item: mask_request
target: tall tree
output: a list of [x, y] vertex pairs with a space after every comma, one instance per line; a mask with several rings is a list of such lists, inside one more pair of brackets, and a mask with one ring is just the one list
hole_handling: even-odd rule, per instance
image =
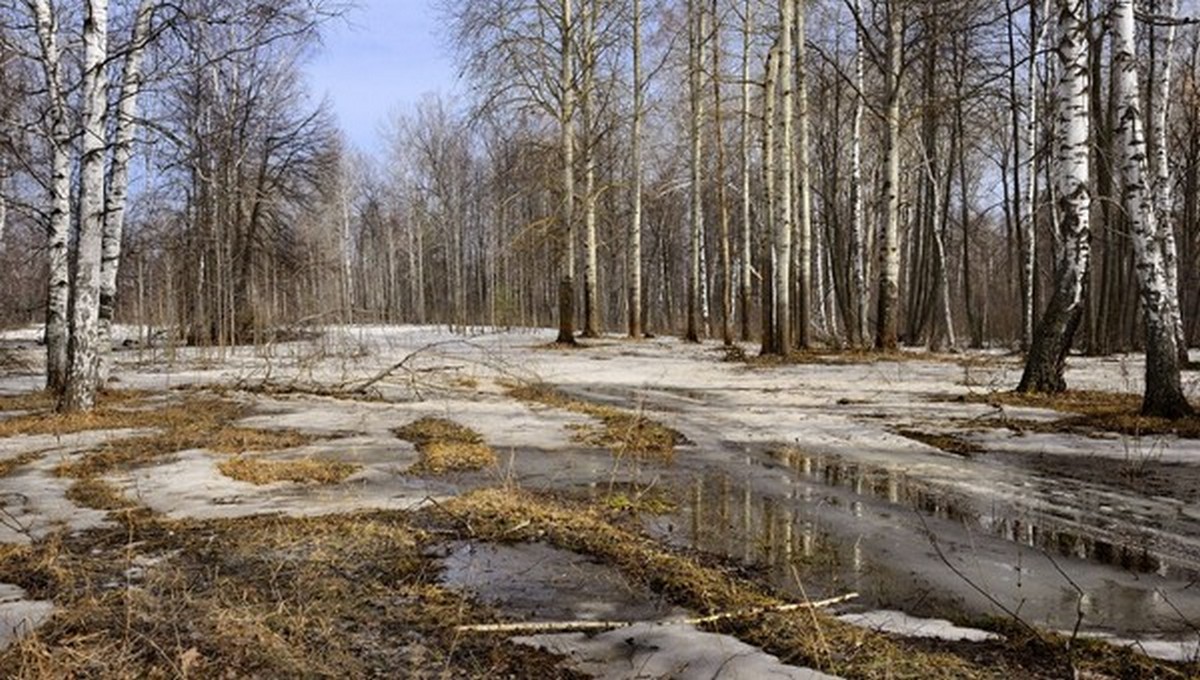
[[773, 292], [775, 309], [774, 340], [775, 351], [785, 356], [792, 348], [791, 300], [790, 296], [793, 219], [794, 147], [794, 102], [795, 86], [793, 74], [793, 24], [795, 16], [795, 4], [786, 0], [780, 3], [779, 72], [779, 84], [782, 89], [779, 115], [778, 146], [776, 157], [778, 177], [776, 181], [776, 217], [772, 273], [774, 278]]
[[688, 0], [689, 50], [688, 75], [689, 91], [689, 133], [691, 156], [689, 193], [690, 211], [689, 282], [687, 292], [687, 325], [685, 337], [688, 342], [698, 342], [700, 338], [700, 300], [702, 293], [702, 271], [701, 266], [704, 228], [703, 163], [703, 133], [704, 97], [702, 84], [703, 54], [706, 32], [704, 3], [700, 0]]
[[1060, 128], [1056, 137], [1055, 189], [1058, 205], [1060, 247], [1055, 285], [1046, 309], [1038, 324], [1028, 353], [1018, 391], [1054, 393], [1065, 390], [1065, 362], [1079, 324], [1083, 308], [1084, 283], [1090, 265], [1090, 210], [1091, 206], [1089, 129], [1090, 121], [1090, 86], [1087, 0], [1056, 0], [1058, 37], [1057, 52], [1059, 78], [1056, 115]]
[[810, 164], [810, 123], [807, 68], [806, 21], [805, 0], [794, 0], [795, 72], [797, 111], [796, 125], [798, 133], [796, 156], [795, 179], [798, 191], [795, 257], [798, 267], [796, 275], [798, 281], [797, 292], [796, 344], [806, 350], [811, 344], [811, 324], [814, 280], [813, 275], [813, 255], [812, 200]]
[[101, 387], [107, 381], [111, 359], [111, 331], [116, 305], [117, 287], [129, 184], [129, 166], [133, 152], [133, 144], [137, 126], [138, 102], [143, 82], [142, 65], [144, 52], [150, 37], [151, 20], [157, 0], [140, 0], [136, 10], [130, 42], [126, 47], [116, 114], [115, 133], [108, 183], [105, 199], [100, 275], [98, 345], [100, 356], [100, 379]]
[[885, 112], [885, 146], [884, 213], [880, 247], [878, 306], [875, 346], [878, 350], [895, 351], [898, 347], [900, 258], [900, 208], [901, 80], [903, 60], [904, 18], [900, 0], [887, 0], [887, 24], [885, 86], [886, 107]]
[[1149, 185], [1148, 158], [1141, 111], [1133, 0], [1113, 0], [1113, 64], [1116, 93], [1121, 176], [1123, 181], [1123, 204], [1130, 227], [1135, 254], [1145, 336], [1145, 386], [1142, 415], [1170, 418], [1177, 418], [1192, 414], [1192, 409], [1182, 391], [1171, 296], [1163, 254], [1158, 214]]
[[93, 408], [100, 383], [99, 344], [99, 322], [101, 253], [104, 225], [105, 154], [107, 145], [106, 115], [107, 109], [107, 80], [105, 72], [107, 56], [108, 0], [87, 0], [83, 26], [84, 55], [82, 92], [80, 189], [79, 194], [79, 227], [74, 264], [74, 278], [71, 288], [71, 318], [67, 377], [59, 404], [60, 410], [67, 412], [87, 411]]
[[68, 366], [68, 303], [70, 294], [68, 245], [71, 221], [71, 164], [73, 135], [68, 117], [67, 96], [62, 70], [63, 55], [60, 50], [58, 16], [49, 0], [33, 0], [32, 5], [47, 99], [48, 139], [51, 152], [51, 175], [49, 183], [48, 264], [48, 284], [45, 328], [47, 389], [59, 394], [65, 386]]
[[[861, 22], [855, 21], [854, 109], [852, 135], [851, 196], [852, 208], [851, 253], [852, 261], [853, 295], [857, 302], [857, 341], [865, 346], [869, 337], [869, 291], [867, 274], [868, 246], [866, 235], [863, 190], [862, 153], [863, 121], [866, 105], [864, 90], [866, 53]], [[855, 17], [861, 17], [861, 0], [854, 0], [853, 11]]]
[[753, 280], [752, 253], [752, 207], [754, 199], [751, 193], [752, 151], [751, 144], [751, 96], [750, 63], [751, 45], [754, 20], [752, 0], [745, 0], [742, 11], [741, 98], [741, 226], [739, 284], [739, 296], [741, 316], [741, 341], [751, 340], [751, 304]]
[[642, 0], [633, 0], [632, 27], [633, 37], [632, 66], [633, 70], [632, 77], [633, 101], [631, 141], [632, 186], [631, 190], [632, 208], [627, 238], [628, 314], [628, 333], [631, 338], [640, 338], [643, 334], [642, 318], [643, 312], [642, 273], [642, 230], [643, 208], [642, 199], [643, 183], [642, 132], [644, 112], [644, 85], [642, 78]]

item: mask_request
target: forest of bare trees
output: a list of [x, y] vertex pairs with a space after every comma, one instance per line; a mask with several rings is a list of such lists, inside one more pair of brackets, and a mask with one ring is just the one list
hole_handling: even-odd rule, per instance
[[350, 149], [327, 106], [308, 93], [303, 72], [325, 26], [352, 9], [327, 0], [86, 0], [3, 0], [0, 9], [0, 258], [5, 269], [3, 323], [45, 323], [48, 386], [60, 392], [63, 409], [88, 409], [104, 377], [110, 322], [137, 323], [166, 342], [223, 345], [260, 342], [328, 323], [429, 323], [456, 327], [555, 326], [562, 344], [607, 333], [757, 341], [768, 355], [818, 348], [1013, 348], [1027, 352], [1021, 390], [1062, 391], [1067, 353], [1147, 352], [1146, 413], [1174, 417], [1191, 412], [1178, 377], [1200, 330], [1200, 38], [1193, 3], [1156, 0], [443, 0], [444, 35], [459, 59], [464, 97], [433, 95], [390, 119], [375, 149]]

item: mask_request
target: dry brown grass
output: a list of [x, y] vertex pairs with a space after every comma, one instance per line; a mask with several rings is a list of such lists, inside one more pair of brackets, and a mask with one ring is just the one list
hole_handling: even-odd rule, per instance
[[1020, 431], [1049, 432], [1074, 431], [1084, 433], [1109, 432], [1134, 436], [1155, 436], [1170, 435], [1193, 439], [1200, 438], [1200, 415], [1174, 420], [1140, 416], [1142, 398], [1135, 394], [1078, 390], [1056, 394], [1005, 392], [966, 395], [962, 400], [972, 403], [985, 403], [996, 407], [1011, 406], [1049, 409], [1074, 415], [1055, 421], [1048, 422], [1017, 419], [993, 419], [989, 424], [1009, 427]]
[[478, 470], [495, 466], [498, 462], [496, 454], [484, 441], [480, 434], [469, 428], [448, 419], [429, 417], [424, 417], [393, 431], [395, 435], [415, 444], [421, 459], [409, 469], [407, 473], [436, 475], [456, 472]]
[[231, 454], [289, 449], [312, 443], [317, 437], [293, 431], [252, 429], [232, 425], [235, 421], [248, 413], [245, 405], [227, 399], [190, 395], [180, 402], [152, 410], [131, 411], [126, 417], [137, 421], [139, 429], [158, 429], [155, 433], [111, 440], [84, 454], [77, 459], [63, 463], [54, 470], [58, 476], [88, 478], [149, 463], [163, 456], [185, 450], [201, 448], [218, 453]]
[[43, 451], [28, 451], [0, 461], [0, 478], [6, 477], [12, 474], [21, 468], [40, 459], [47, 452]]
[[127, 498], [122, 492], [109, 482], [95, 478], [83, 478], [75, 481], [65, 494], [66, 498], [78, 506], [105, 511], [117, 511], [137, 508], [138, 504]]
[[237, 520], [175, 522], [154, 518], [71, 537], [55, 536], [30, 548], [0, 548], [0, 580], [20, 584], [34, 597], [54, 600], [57, 613], [34, 633], [0, 653], [0, 675], [10, 678], [323, 677], [574, 677], [547, 654], [492, 638], [461, 639], [452, 626], [489, 619], [491, 614], [436, 584], [436, 571], [421, 552], [427, 536], [409, 525], [401, 513], [366, 514], [302, 519], [265, 517]]
[[673, 460], [676, 446], [687, 442], [679, 432], [641, 414], [610, 406], [597, 404], [573, 398], [545, 384], [525, 384], [510, 388], [509, 395], [520, 400], [544, 405], [569, 411], [594, 418], [600, 421], [600, 426], [583, 425], [573, 427], [575, 440], [593, 446], [608, 448], [617, 456], [629, 455], [640, 460], [647, 460], [667, 463]]
[[226, 400], [194, 395], [189, 395], [180, 401], [152, 403], [140, 396], [113, 402], [102, 400], [96, 409], [87, 413], [59, 414], [48, 411], [37, 411], [0, 421], [0, 438], [23, 435], [59, 435], [96, 430], [129, 429], [166, 429], [176, 431], [202, 428], [214, 423], [228, 421], [240, 416], [244, 407]]
[[359, 470], [360, 466], [339, 461], [323, 460], [308, 458], [298, 460], [280, 461], [266, 460], [254, 457], [239, 456], [220, 462], [218, 468], [223, 474], [233, 479], [258, 485], [265, 485], [285, 481], [310, 484], [331, 485], [340, 483]]
[[[56, 398], [51, 392], [43, 390], [19, 394], [0, 396], [0, 412], [25, 411], [50, 411], [56, 406]], [[100, 392], [97, 396], [97, 402], [102, 407], [111, 407], [143, 400], [152, 394], [144, 390], [121, 389], [107, 389]]]
[[904, 437], [953, 454], [969, 457], [984, 452], [982, 447], [969, 441], [958, 435], [947, 433], [937, 433], [906, 429], [900, 429], [895, 432]]

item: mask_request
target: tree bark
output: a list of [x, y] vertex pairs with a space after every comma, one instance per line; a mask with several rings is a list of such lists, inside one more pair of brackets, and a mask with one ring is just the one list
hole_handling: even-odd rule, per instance
[[1172, 173], [1168, 154], [1169, 136], [1168, 128], [1170, 103], [1173, 56], [1176, 33], [1175, 19], [1177, 11], [1178, 0], [1154, 0], [1151, 5], [1155, 13], [1168, 19], [1167, 25], [1160, 30], [1165, 32], [1160, 45], [1158, 41], [1158, 27], [1152, 27], [1152, 65], [1151, 100], [1149, 108], [1149, 132], [1146, 140], [1150, 148], [1149, 155], [1154, 168], [1153, 196], [1166, 273], [1167, 298], [1173, 331], [1175, 335], [1180, 364], [1186, 366], [1189, 362], [1187, 336], [1184, 329], [1180, 305], [1178, 252], [1175, 229]]
[[79, 208], [79, 232], [75, 261], [71, 301], [71, 329], [69, 342], [67, 379], [59, 404], [59, 410], [65, 412], [90, 411], [94, 406], [100, 378], [98, 325], [102, 242], [104, 225], [104, 185], [107, 99], [105, 69], [107, 54], [107, 0], [88, 0], [85, 9], [83, 32], [84, 49], [81, 129], [82, 133]]
[[632, 189], [632, 215], [629, 228], [627, 262], [628, 288], [628, 333], [631, 338], [641, 338], [643, 334], [642, 321], [643, 294], [642, 289], [642, 193], [643, 183], [642, 154], [643, 97], [642, 64], [642, 17], [641, 0], [633, 0], [633, 115], [631, 149], [633, 172]]
[[773, 263], [775, 310], [775, 351], [786, 356], [793, 348], [791, 317], [791, 259], [793, 222], [794, 142], [794, 120], [793, 37], [794, 4], [786, 0], [780, 3], [781, 13], [779, 75], [779, 85], [782, 89], [779, 115], [780, 127], [777, 137], [778, 146], [776, 161], [778, 165], [777, 194]]
[[560, 249], [558, 300], [558, 316], [559, 326], [556, 343], [575, 345], [574, 331], [575, 226], [574, 221], [574, 168], [575, 158], [574, 121], [575, 95], [572, 57], [573, 39], [572, 0], [561, 0], [562, 15], [560, 69], [561, 104], [559, 114], [560, 136], [560, 149], [562, 157], [561, 180], [561, 209], [560, 214], [562, 243]]
[[689, 251], [690, 271], [687, 295], [687, 325], [685, 339], [689, 342], [698, 342], [700, 338], [699, 326], [700, 296], [702, 292], [701, 253], [704, 221], [702, 183], [703, 179], [702, 133], [703, 109], [703, 98], [701, 78], [704, 29], [702, 17], [704, 10], [700, 0], [688, 0], [688, 15], [690, 31], [689, 40], [689, 76], [691, 173], [689, 190], [690, 212], [690, 246]]
[[1089, 69], [1086, 0], [1057, 0], [1059, 37], [1057, 50], [1060, 67], [1057, 117], [1061, 127], [1057, 136], [1056, 192], [1058, 204], [1061, 251], [1055, 286], [1046, 310], [1036, 328], [1018, 391], [1027, 392], [1057, 393], [1065, 390], [1065, 363], [1081, 318], [1085, 278], [1088, 274], [1090, 255], [1090, 211], [1091, 207], [1089, 129]]
[[138, 6], [130, 42], [123, 67], [120, 97], [118, 102], [113, 153], [105, 202], [101, 256], [98, 328], [98, 348], [100, 360], [100, 385], [106, 384], [111, 368], [112, 341], [111, 334], [115, 311], [129, 181], [129, 167], [137, 125], [138, 101], [143, 82], [142, 67], [143, 55], [149, 35], [155, 0], [141, 0]]
[[802, 349], [808, 349], [811, 345], [812, 310], [814, 285], [813, 260], [812, 201], [809, 152], [810, 140], [808, 84], [807, 79], [805, 0], [794, 0], [795, 69], [798, 139], [796, 178], [798, 193], [797, 255], [799, 267], [796, 275], [798, 279], [797, 294], [796, 344]]
[[751, 338], [751, 308], [753, 277], [752, 279], [752, 236], [751, 155], [751, 118], [750, 59], [751, 37], [753, 26], [752, 0], [745, 0], [743, 8], [741, 84], [741, 260], [739, 288], [739, 295], [741, 310], [741, 339], [748, 342]]
[[585, 237], [584, 307], [584, 321], [583, 338], [599, 338], [598, 250], [596, 202], [595, 121], [596, 18], [597, 11], [596, 0], [584, 0], [585, 15], [583, 19], [583, 76], [581, 108], [581, 120], [584, 137], [583, 151], [584, 157], [584, 215]]
[[1167, 274], [1160, 242], [1162, 237], [1157, 219], [1156, 206], [1147, 184], [1149, 178], [1146, 142], [1143, 129], [1136, 50], [1133, 0], [1114, 0], [1112, 46], [1118, 102], [1118, 128], [1121, 171], [1123, 183], [1122, 202], [1129, 222], [1135, 254], [1146, 346], [1145, 387], [1142, 415], [1177, 419], [1192, 414], [1192, 409], [1182, 391], [1175, 329]]
[[51, 159], [50, 204], [48, 236], [48, 276], [45, 336], [47, 354], [46, 377], [47, 390], [57, 394], [61, 393], [66, 383], [68, 360], [69, 251], [68, 247], [71, 219], [70, 193], [71, 189], [71, 132], [68, 124], [64, 89], [61, 77], [61, 53], [59, 49], [57, 19], [48, 0], [35, 0], [33, 4], [35, 24], [39, 41], [42, 67], [49, 103]]
[[718, 0], [712, 0], [712, 31], [713, 35], [712, 64], [713, 69], [712, 82], [714, 101], [714, 143], [716, 148], [717, 162], [716, 173], [717, 207], [719, 214], [721, 270], [720, 305], [722, 320], [722, 339], [725, 346], [733, 345], [733, 309], [732, 262], [730, 224], [725, 178], [725, 151], [722, 114], [720, 57], [721, 49], [720, 31], [721, 27], [718, 17]]
[[[851, 182], [851, 195], [853, 218], [851, 237], [853, 292], [857, 302], [856, 309], [857, 316], [855, 341], [861, 346], [865, 346], [869, 335], [869, 301], [870, 295], [866, 272], [868, 244], [864, 219], [862, 156], [862, 133], [865, 108], [864, 90], [865, 86], [865, 64], [866, 58], [861, 27], [855, 26], [855, 97], [853, 121]], [[855, 0], [854, 10], [856, 17], [861, 16], [861, 0]]]
[[888, 2], [888, 29], [885, 82], [887, 100], [885, 118], [885, 139], [886, 173], [884, 187], [884, 226], [881, 238], [877, 325], [875, 347], [882, 351], [894, 351], [898, 348], [900, 255], [899, 231], [900, 134], [900, 82], [904, 26], [898, 0]]

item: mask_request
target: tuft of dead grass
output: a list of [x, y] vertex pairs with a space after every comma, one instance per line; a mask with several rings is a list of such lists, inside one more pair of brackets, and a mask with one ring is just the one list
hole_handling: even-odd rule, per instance
[[145, 464], [178, 451], [202, 448], [216, 453], [231, 454], [289, 449], [305, 445], [315, 440], [313, 436], [286, 430], [267, 430], [238, 427], [231, 423], [246, 415], [247, 407], [234, 401], [218, 398], [189, 396], [180, 402], [152, 410], [133, 411], [127, 418], [136, 420], [138, 429], [158, 429], [156, 433], [116, 439], [106, 442], [76, 459], [62, 463], [55, 470], [55, 474], [62, 477], [89, 478]]
[[498, 462], [496, 454], [484, 441], [482, 435], [467, 427], [445, 418], [425, 417], [414, 421], [403, 427], [392, 430], [396, 436], [415, 444], [421, 459], [409, 469], [407, 473], [437, 475], [455, 472], [478, 470], [495, 466]]
[[0, 547], [0, 580], [24, 586], [32, 597], [54, 600], [56, 612], [42, 627], [0, 653], [2, 675], [13, 678], [108, 677], [115, 678], [204, 677], [575, 677], [548, 654], [489, 637], [463, 639], [453, 632], [454, 625], [488, 619], [494, 615], [436, 584], [436, 570], [422, 551], [428, 536], [409, 525], [402, 513], [376, 513], [313, 518], [258, 517], [237, 520], [175, 521], [156, 518], [69, 537], [57, 536], [25, 548]]
[[1134, 436], [1154, 436], [1173, 435], [1183, 438], [1200, 439], [1200, 415], [1174, 420], [1140, 416], [1142, 398], [1135, 394], [1080, 390], [1075, 390], [1057, 394], [1005, 392], [965, 395], [959, 399], [970, 403], [983, 403], [995, 407], [1012, 406], [1048, 409], [1073, 415], [1056, 421], [1047, 422], [1005, 418], [991, 420], [989, 424], [1008, 427], [1019, 431], [1048, 432], [1074, 431], [1086, 434], [1096, 432], [1108, 432]]
[[572, 427], [575, 440], [593, 446], [610, 449], [617, 456], [629, 455], [640, 460], [647, 460], [668, 463], [673, 460], [676, 446], [686, 443], [686, 438], [679, 432], [641, 414], [605, 405], [597, 404], [571, 397], [545, 383], [530, 383], [509, 388], [509, 395], [521, 401], [536, 403], [589, 416], [600, 421], [600, 426], [581, 425]]
[[137, 508], [138, 504], [127, 498], [122, 492], [109, 482], [96, 478], [83, 478], [75, 481], [67, 490], [65, 494], [66, 498], [78, 506], [105, 511], [117, 511]]
[[40, 451], [28, 451], [0, 461], [0, 478], [6, 477], [12, 474], [17, 470], [40, 459], [47, 452], [38, 450]]
[[222, 474], [233, 479], [258, 485], [265, 485], [285, 481], [310, 484], [331, 485], [340, 483], [360, 469], [358, 465], [337, 461], [307, 458], [299, 460], [276, 461], [244, 456], [240, 456], [220, 462], [218, 468]]
[[953, 454], [968, 457], [983, 453], [984, 449], [978, 445], [965, 439], [961, 436], [949, 433], [937, 433], [908, 429], [900, 429], [895, 432], [904, 437]]

